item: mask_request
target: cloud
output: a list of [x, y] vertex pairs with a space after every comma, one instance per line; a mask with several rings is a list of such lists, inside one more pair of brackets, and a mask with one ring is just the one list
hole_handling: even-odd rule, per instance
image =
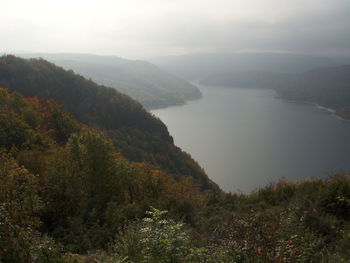
[[50, 52], [88, 52], [100, 54], [111, 54], [135, 58], [142, 57], [174, 54], [178, 53], [253, 50], [282, 50], [301, 53], [350, 55], [350, 1], [346, 0], [223, 0], [175, 0], [103, 0], [97, 1], [89, 0], [62, 1], [42, 0], [24, 1], [16, 0], [6, 1], [0, 0], [1, 16], [0, 15], [1, 44], [3, 50], [20, 50]]

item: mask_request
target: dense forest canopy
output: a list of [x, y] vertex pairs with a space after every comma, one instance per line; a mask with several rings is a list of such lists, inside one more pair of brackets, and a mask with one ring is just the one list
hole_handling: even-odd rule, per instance
[[[147, 208], [155, 206], [167, 209], [174, 215], [180, 215], [189, 222], [193, 222], [194, 211], [203, 203], [198, 186], [191, 177], [183, 177], [179, 180], [147, 163], [133, 163], [125, 159], [115, 148], [112, 143], [102, 132], [78, 122], [58, 104], [51, 99], [23, 98], [17, 93], [10, 93], [2, 87], [0, 93], [0, 212], [0, 262], [32, 262], [32, 253], [44, 253], [41, 260], [45, 260], [45, 254], [51, 249], [53, 241], [39, 234], [45, 233], [58, 242], [65, 244], [70, 251], [81, 252], [105, 247], [114, 237], [121, 226], [125, 225], [126, 221], [143, 216]], [[59, 262], [57, 261], [38, 261], [42, 262]], [[32, 251], [36, 249], [44, 251]]]

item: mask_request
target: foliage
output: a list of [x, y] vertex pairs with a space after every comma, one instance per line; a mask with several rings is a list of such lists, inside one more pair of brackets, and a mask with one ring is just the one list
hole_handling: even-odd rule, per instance
[[[9, 55], [0, 57], [0, 86], [7, 88], [11, 91], [15, 91], [27, 97], [39, 97], [29, 100], [40, 113], [43, 120], [40, 124], [42, 128], [48, 130], [57, 142], [62, 144], [68, 139], [70, 134], [80, 129], [70, 119], [70, 115], [63, 112], [61, 107], [51, 101], [56, 100], [66, 110], [78, 120], [86, 125], [103, 130], [111, 139], [120, 152], [129, 160], [137, 162], [148, 162], [171, 174], [175, 177], [188, 176], [193, 177], [204, 189], [217, 188], [208, 178], [202, 168], [188, 155], [175, 146], [166, 126], [157, 118], [143, 108], [141, 104], [114, 89], [101, 86], [71, 71], [67, 71], [42, 59], [23, 59]], [[49, 111], [49, 115], [42, 114]], [[22, 135], [18, 139], [23, 140]]]
[[[282, 180], [248, 194], [227, 194], [215, 189], [204, 191], [197, 178], [174, 176], [149, 163], [128, 161], [115, 147], [114, 143], [99, 130], [80, 124], [54, 101], [33, 98], [25, 100], [19, 95], [0, 88], [0, 109], [6, 123], [16, 123], [15, 136], [10, 132], [3, 132], [0, 149], [0, 262], [88, 263], [93, 262], [192, 262], [214, 263], [221, 262], [273, 262], [277, 263], [298, 262], [348, 262], [350, 257], [350, 220], [349, 216], [350, 182], [350, 173], [337, 174], [327, 179], [314, 178], [293, 182]], [[24, 140], [19, 140], [18, 134], [33, 134]]]
[[[123, 158], [115, 149], [111, 141], [105, 137], [103, 133], [79, 124], [56, 103], [52, 100], [29, 98], [23, 99], [20, 95], [10, 93], [3, 88], [0, 93], [1, 105], [5, 117], [14, 122], [23, 122], [23, 133], [35, 134], [41, 140], [14, 140], [12, 134], [8, 132], [3, 133], [4, 141], [12, 144], [1, 143], [0, 147], [4, 147], [4, 153], [16, 163], [23, 165], [31, 172], [36, 174], [36, 192], [40, 198], [42, 205], [39, 213], [29, 217], [42, 223], [26, 229], [33, 235], [38, 235], [36, 243], [30, 238], [32, 244], [40, 244], [40, 232], [47, 234], [57, 242], [63, 243], [65, 248], [72, 252], [85, 252], [89, 250], [106, 247], [114, 238], [119, 229], [125, 225], [128, 220], [142, 217], [151, 204], [170, 210], [172, 215], [178, 215], [189, 221], [194, 221], [194, 211], [203, 205], [197, 185], [190, 178], [174, 179], [164, 172], [151, 165], [143, 163], [132, 163]], [[190, 204], [191, 209], [184, 207], [185, 203]], [[15, 237], [16, 242], [21, 242], [19, 237]], [[4, 183], [3, 187], [8, 190], [8, 185]], [[15, 125], [17, 129], [22, 126]], [[5, 175], [11, 171], [6, 170]]]
[[146, 213], [151, 217], [146, 218], [143, 220], [144, 224], [143, 228], [141, 228], [142, 236], [141, 242], [142, 246], [142, 250], [141, 252], [143, 256], [142, 261], [146, 263], [150, 262], [155, 263], [182, 262], [190, 252], [189, 249], [190, 245], [189, 236], [183, 229], [183, 224], [174, 222], [163, 218], [167, 211], [160, 211], [154, 208]]
[[38, 193], [38, 185], [37, 178], [31, 174], [24, 168], [19, 166], [14, 159], [4, 152], [0, 152], [0, 262], [31, 262], [31, 255], [34, 243], [37, 235], [36, 230], [40, 223], [38, 216], [38, 212], [41, 207], [41, 202]]
[[121, 256], [126, 256], [130, 262], [139, 262], [166, 263], [189, 262], [196, 258], [199, 258], [205, 249], [203, 248], [197, 248], [192, 245], [190, 232], [185, 227], [184, 223], [180, 223], [166, 217], [168, 212], [164, 210], [162, 211], [152, 207], [151, 210], [146, 212], [147, 216], [141, 221], [132, 223], [120, 233], [115, 244], [113, 249]]
[[75, 121], [71, 115], [64, 111], [63, 107], [57, 103], [53, 100], [49, 99], [40, 99], [36, 97], [34, 98], [26, 98], [25, 101], [30, 104], [40, 117], [40, 122], [38, 123], [40, 131], [44, 131], [48, 134], [57, 142], [62, 144], [66, 142], [71, 134], [79, 132], [79, 130], [83, 128], [80, 124]]

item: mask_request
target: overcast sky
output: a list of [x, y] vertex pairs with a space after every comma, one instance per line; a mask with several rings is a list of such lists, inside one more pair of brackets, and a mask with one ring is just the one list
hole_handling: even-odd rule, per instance
[[239, 52], [262, 51], [292, 52], [325, 55], [350, 55], [350, 0], [0, 0], [0, 51], [13, 52], [73, 52], [115, 55], [128, 58], [141, 58], [199, 52]]

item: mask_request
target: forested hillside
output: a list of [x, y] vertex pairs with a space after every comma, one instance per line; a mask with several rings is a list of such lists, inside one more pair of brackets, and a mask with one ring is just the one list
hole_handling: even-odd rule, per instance
[[[145, 162], [130, 162], [96, 124], [92, 127], [79, 122], [59, 104], [52, 99], [34, 97], [24, 98], [18, 93], [0, 87], [0, 262], [9, 263], [93, 263], [181, 263], [185, 262], [202, 263], [234, 262], [281, 263], [317, 263], [321, 262], [348, 263], [350, 255], [350, 177], [347, 173], [335, 175], [327, 179], [307, 179], [293, 183], [282, 180], [248, 194], [228, 194], [212, 189], [203, 191], [197, 181], [189, 176], [177, 178]], [[46, 62], [34, 60], [27, 64], [43, 63], [57, 70], [63, 71]], [[16, 76], [4, 72], [8, 80]], [[47, 71], [37, 71], [45, 76]]]
[[111, 141], [100, 131], [77, 122], [70, 114], [64, 111], [62, 106], [51, 99], [23, 98], [17, 93], [10, 93], [2, 87], [0, 93], [0, 262], [8, 263], [41, 262], [64, 262], [53, 258], [60, 257], [61, 243], [64, 247], [64, 251], [78, 253], [104, 248], [114, 240], [116, 234], [127, 221], [142, 217], [150, 206], [154, 206], [169, 210], [174, 216], [185, 218], [189, 222], [194, 222], [194, 213], [203, 203], [198, 186], [190, 176], [176, 180], [168, 174], [146, 163], [134, 163], [127, 160], [116, 150]]
[[285, 82], [280, 84], [277, 88], [279, 95], [287, 99], [303, 102], [309, 102], [318, 104], [336, 110], [336, 114], [346, 119], [350, 119], [350, 66], [347, 65], [322, 69], [318, 69], [295, 75], [291, 77]]
[[67, 69], [71, 69], [87, 78], [91, 79], [97, 83], [112, 87], [125, 94], [126, 94], [140, 102], [145, 108], [154, 108], [165, 107], [171, 105], [183, 104], [187, 101], [200, 98], [201, 94], [198, 88], [186, 81], [168, 73], [156, 66], [148, 62], [139, 60], [129, 60], [113, 56], [103, 56], [88, 54], [56, 54], [43, 53], [39, 54], [21, 54], [21, 56], [43, 58]]
[[112, 139], [114, 144], [125, 157], [133, 161], [151, 163], [171, 174], [175, 177], [189, 176], [199, 183], [203, 189], [209, 188], [214, 186], [200, 166], [187, 154], [173, 144], [173, 140], [164, 124], [143, 108], [141, 104], [127, 96], [120, 93], [114, 89], [98, 85], [71, 71], [67, 71], [42, 59], [23, 59], [12, 56], [3, 56], [0, 60], [0, 86], [7, 88], [11, 91], [16, 91], [25, 96], [53, 99], [63, 105], [66, 111], [71, 112], [76, 119], [85, 124], [101, 129]]

